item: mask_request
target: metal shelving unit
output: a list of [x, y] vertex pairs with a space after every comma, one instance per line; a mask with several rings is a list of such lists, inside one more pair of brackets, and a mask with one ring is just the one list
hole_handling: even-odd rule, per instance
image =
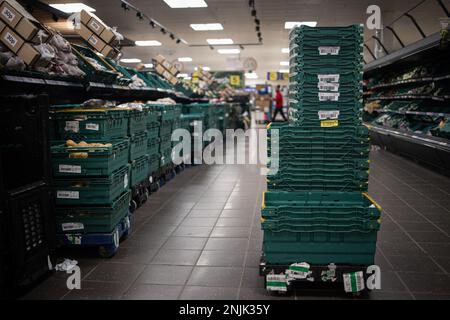
[[[450, 175], [450, 140], [438, 137], [415, 132], [367, 123], [373, 144], [379, 145], [391, 151], [432, 167], [446, 175]], [[376, 60], [366, 65], [364, 69], [366, 80], [381, 74], [386, 74], [397, 71], [401, 71], [416, 65], [420, 65], [422, 61], [430, 61], [430, 57], [434, 57], [433, 62], [438, 63], [448, 55], [450, 49], [442, 50], [440, 46], [441, 39], [440, 32], [432, 35]], [[392, 101], [417, 101], [421, 100], [427, 103], [435, 101], [445, 108], [447, 102], [450, 109], [449, 95], [414, 95], [402, 94], [391, 96], [372, 96], [380, 90], [404, 86], [420, 85], [449, 80], [450, 75], [440, 76], [431, 75], [421, 78], [404, 80], [381, 84], [366, 88], [366, 102], [379, 101], [383, 102]], [[450, 111], [434, 112], [409, 110], [398, 110], [380, 109], [374, 111], [380, 113], [391, 113], [395, 114], [438, 117], [450, 118]]]

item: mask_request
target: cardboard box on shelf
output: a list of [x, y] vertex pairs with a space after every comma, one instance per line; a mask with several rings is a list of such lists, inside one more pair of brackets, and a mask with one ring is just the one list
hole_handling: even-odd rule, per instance
[[6, 26], [6, 25], [1, 19], [0, 21], [0, 32], [2, 32]]
[[176, 85], [178, 83], [178, 79], [175, 77], [171, 77], [171, 79], [169, 80], [172, 85]]
[[105, 45], [104, 49], [101, 52], [105, 57], [109, 58], [113, 58], [116, 54], [116, 53], [113, 47], [109, 46], [110, 45]]
[[9, 26], [12, 28], [15, 28], [22, 18], [22, 15], [9, 3], [5, 1], [0, 5], [0, 16], [3, 21]]
[[75, 30], [81, 37], [82, 38], [86, 41], [88, 41], [93, 34], [93, 32], [88, 28], [84, 25], [83, 24], [79, 24], [75, 29]]
[[169, 79], [173, 76], [167, 71], [168, 70], [164, 71], [162, 75], [164, 75], [162, 76], [168, 80], [171, 80]]
[[109, 44], [114, 43], [115, 38], [115, 34], [110, 30], [112, 29], [108, 27], [103, 30], [104, 31], [100, 34], [100, 38], [106, 43]]
[[165, 57], [161, 55], [158, 55], [153, 59], [160, 64], [163, 64], [164, 60], [165, 62]]
[[1, 34], [0, 40], [9, 48], [12, 52], [17, 53], [24, 43], [24, 40], [17, 34], [8, 27], [6, 27]]
[[17, 56], [21, 58], [28, 66], [33, 65], [40, 59], [40, 54], [32, 45], [28, 43], [24, 43], [23, 45], [17, 53]]
[[163, 65], [165, 69], [170, 70], [172, 67], [171, 63], [166, 60], [164, 60], [161, 64]]
[[179, 72], [179, 70], [174, 66], [172, 66], [170, 70], [169, 70], [172, 75], [176, 76]]
[[39, 27], [33, 22], [27, 19], [24, 18], [23, 17], [15, 28], [15, 31], [26, 41], [30, 41], [35, 37], [39, 30]]
[[105, 30], [106, 26], [96, 15], [89, 12], [85, 10], [81, 10], [80, 15], [81, 23], [88, 27], [89, 29], [99, 36]]
[[94, 34], [89, 38], [88, 42], [91, 46], [95, 48], [98, 52], [102, 52], [106, 45], [106, 43], [102, 41], [99, 37]]
[[158, 64], [157, 64], [155, 69], [158, 74], [163, 75], [163, 74], [166, 70], [165, 69], [162, 65]]

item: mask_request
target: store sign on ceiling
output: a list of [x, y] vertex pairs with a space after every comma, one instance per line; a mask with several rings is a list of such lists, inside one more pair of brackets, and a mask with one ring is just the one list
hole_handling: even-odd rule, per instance
[[267, 80], [272, 81], [288, 81], [289, 79], [289, 75], [288, 73], [272, 72], [268, 72], [267, 75]]

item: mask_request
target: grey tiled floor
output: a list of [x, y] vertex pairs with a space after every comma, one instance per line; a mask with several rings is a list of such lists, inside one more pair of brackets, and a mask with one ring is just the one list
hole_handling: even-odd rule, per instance
[[[82, 290], [69, 292], [65, 288], [66, 275], [61, 273], [52, 276], [28, 294], [25, 299], [268, 299], [342, 299], [347, 297], [336, 291], [300, 290], [288, 296], [268, 295], [263, 287], [263, 281], [258, 272], [262, 235], [259, 225], [259, 209], [261, 201], [261, 193], [265, 188], [265, 178], [260, 176], [258, 167], [249, 165], [222, 166], [201, 166], [189, 168], [151, 197], [149, 201], [135, 213], [133, 234], [123, 242], [116, 256], [108, 260], [99, 259], [92, 253], [68, 252], [64, 257], [76, 258], [80, 263], [83, 277]], [[402, 158], [383, 151], [373, 151], [370, 184], [370, 194], [385, 210], [379, 238], [376, 260], [382, 271], [382, 290], [370, 294], [371, 299], [450, 299], [450, 180]]]

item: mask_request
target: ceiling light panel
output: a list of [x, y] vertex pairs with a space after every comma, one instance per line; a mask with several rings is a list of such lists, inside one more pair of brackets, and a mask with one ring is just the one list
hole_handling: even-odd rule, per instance
[[49, 6], [66, 13], [75, 13], [80, 12], [83, 10], [90, 12], [94, 12], [97, 11], [93, 8], [88, 6], [83, 3], [63, 3], [61, 4], [49, 4]]
[[297, 26], [301, 26], [303, 25], [311, 27], [315, 27], [317, 26], [317, 22], [315, 21], [311, 21], [307, 22], [285, 22], [285, 29], [291, 29]]
[[190, 24], [190, 26], [193, 30], [198, 31], [217, 31], [224, 30], [223, 25], [219, 23], [207, 23], [205, 24]]
[[179, 60], [177, 61], [182, 62], [191, 62], [194, 60], [190, 57], [181, 57], [177, 59]]
[[165, 3], [171, 8], [197, 8], [208, 7], [207, 3], [203, 0], [164, 0]]
[[232, 39], [228, 38], [224, 38], [226, 39], [208, 39], [206, 40], [208, 44], [213, 45], [229, 45], [234, 43]]
[[148, 47], [149, 46], [160, 46], [162, 45], [161, 42], [160, 42], [156, 40], [144, 40], [142, 41], [135, 41], [135, 45], [138, 46]]
[[240, 52], [240, 50], [238, 49], [218, 49], [218, 53], [221, 54], [239, 54]]

